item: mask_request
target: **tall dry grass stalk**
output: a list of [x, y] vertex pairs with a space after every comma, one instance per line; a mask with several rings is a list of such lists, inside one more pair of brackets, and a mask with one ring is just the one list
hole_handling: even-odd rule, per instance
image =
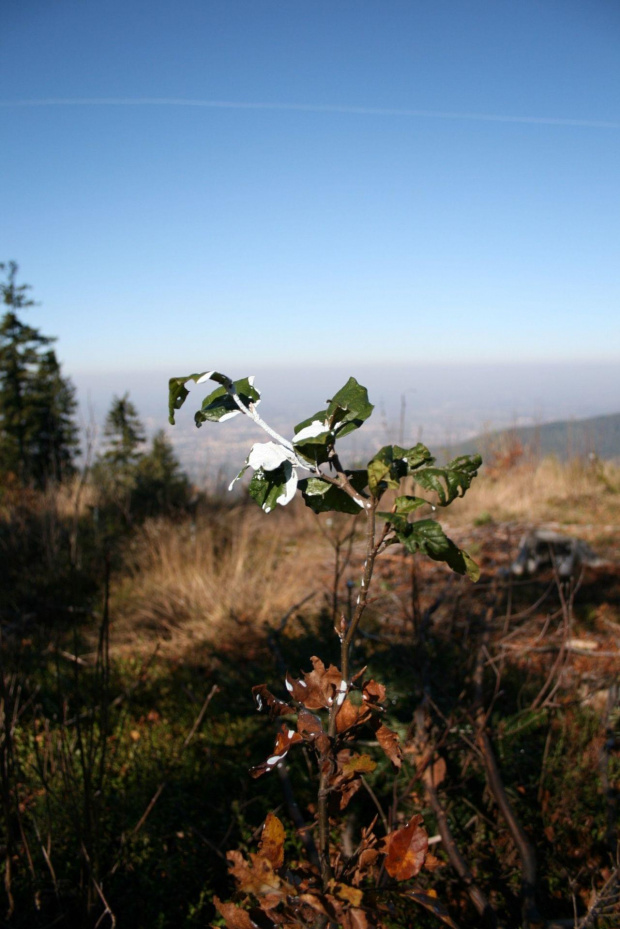
[[163, 652], [178, 654], [225, 635], [233, 640], [249, 629], [257, 629], [268, 623], [277, 623], [285, 613], [311, 593], [323, 591], [321, 581], [317, 576], [317, 559], [325, 556], [312, 516], [299, 507], [276, 511], [267, 517], [257, 508], [239, 507], [232, 510], [200, 515], [194, 523], [176, 523], [164, 518], [148, 520], [131, 540], [128, 556], [129, 570], [115, 592], [112, 605], [114, 647], [119, 651], [152, 649], [155, 641], [159, 641]]

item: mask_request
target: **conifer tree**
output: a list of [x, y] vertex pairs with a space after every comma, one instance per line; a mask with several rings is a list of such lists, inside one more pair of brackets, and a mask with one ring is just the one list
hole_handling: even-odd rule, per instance
[[134, 468], [140, 457], [140, 447], [146, 440], [144, 429], [135, 406], [129, 399], [129, 394], [125, 393], [122, 397], [114, 397], [112, 404], [105, 420], [104, 435], [108, 442], [108, 448], [104, 455], [106, 461], [118, 469], [127, 469]]
[[63, 378], [55, 353], [48, 347], [55, 339], [44, 335], [38, 330], [22, 322], [19, 312], [35, 304], [27, 295], [30, 285], [18, 285], [16, 281], [18, 266], [15, 262], [0, 265], [0, 272], [6, 272], [6, 280], [0, 283], [0, 299], [7, 309], [0, 321], [0, 474], [14, 473], [22, 484], [34, 483], [41, 486], [51, 480], [60, 480], [71, 473], [73, 459], [77, 450], [77, 430], [73, 422], [76, 405], [74, 389], [69, 380]]
[[146, 436], [136, 408], [129, 398], [128, 392], [121, 397], [115, 396], [105, 420], [104, 432], [107, 448], [98, 458], [93, 469], [93, 479], [99, 490], [104, 508], [114, 520], [119, 514], [126, 525], [130, 525], [134, 517], [132, 504], [137, 480], [137, 467], [142, 457], [141, 446], [145, 441]]
[[74, 418], [77, 405], [74, 386], [61, 375], [61, 369], [53, 350], [49, 350], [41, 356], [32, 398], [34, 433], [30, 456], [32, 473], [37, 484], [42, 485], [51, 480], [62, 481], [75, 472], [73, 460], [78, 446], [78, 431]]

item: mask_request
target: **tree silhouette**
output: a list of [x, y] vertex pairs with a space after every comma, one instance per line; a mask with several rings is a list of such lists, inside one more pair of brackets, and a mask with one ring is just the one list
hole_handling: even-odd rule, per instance
[[72, 472], [74, 457], [77, 451], [77, 429], [73, 421], [76, 407], [75, 392], [69, 380], [63, 377], [55, 353], [49, 346], [55, 339], [22, 322], [19, 313], [35, 304], [28, 296], [29, 285], [15, 283], [19, 266], [12, 261], [7, 264], [0, 263], [0, 272], [6, 272], [6, 280], [0, 283], [0, 296], [7, 309], [0, 322], [0, 474], [15, 474], [21, 483], [42, 486], [51, 480], [61, 480]]

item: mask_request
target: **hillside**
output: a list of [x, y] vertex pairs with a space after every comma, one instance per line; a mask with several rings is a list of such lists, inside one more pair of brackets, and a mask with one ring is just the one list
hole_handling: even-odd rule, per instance
[[585, 457], [593, 453], [602, 459], [611, 459], [620, 458], [620, 412], [581, 420], [565, 420], [536, 425], [489, 432], [475, 437], [452, 447], [451, 454], [470, 454], [477, 451], [485, 457], [485, 453], [494, 452], [518, 443], [536, 457], [542, 457], [553, 454], [562, 460]]

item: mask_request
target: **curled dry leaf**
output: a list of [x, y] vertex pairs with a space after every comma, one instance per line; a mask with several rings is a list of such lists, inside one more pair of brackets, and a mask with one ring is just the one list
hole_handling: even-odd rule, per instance
[[322, 661], [313, 655], [311, 659], [313, 666], [312, 672], [303, 672], [303, 679], [296, 680], [287, 673], [285, 681], [287, 690], [295, 700], [302, 704], [309, 710], [331, 707], [336, 695], [340, 691], [343, 680], [340, 672], [333, 664], [326, 669]]
[[283, 901], [284, 893], [270, 893], [262, 896], [261, 897], [259, 902], [260, 908], [265, 913], [269, 914], [269, 911], [274, 909], [280, 905]]
[[362, 687], [362, 697], [365, 702], [370, 705], [379, 707], [383, 704], [386, 698], [386, 690], [385, 686], [371, 679], [370, 681], [364, 683]]
[[284, 858], [284, 848], [285, 832], [282, 822], [273, 813], [269, 812], [263, 826], [259, 847], [259, 855], [266, 858], [270, 861], [273, 868], [277, 870], [283, 866]]
[[352, 779], [343, 784], [339, 791], [339, 808], [342, 812], [346, 808], [354, 795], [358, 792], [361, 787], [361, 780], [357, 779]]
[[327, 757], [331, 745], [331, 741], [324, 729], [321, 721], [318, 716], [304, 709], [298, 712], [297, 727], [298, 731], [305, 741], [311, 743], [318, 752], [321, 757]]
[[277, 736], [276, 741], [272, 755], [268, 757], [266, 761], [261, 764], [250, 769], [250, 774], [253, 778], [257, 778], [275, 768], [279, 762], [283, 760], [291, 746], [299, 742], [303, 741], [303, 737], [297, 732], [282, 725], [281, 729]]
[[297, 725], [298, 732], [308, 740], [312, 741], [324, 733], [324, 728], [318, 716], [304, 709], [298, 712]]
[[285, 884], [274, 871], [271, 863], [267, 858], [257, 854], [251, 854], [250, 862], [246, 861], [241, 853], [237, 850], [228, 851], [227, 856], [230, 872], [234, 877], [241, 891], [259, 896], [282, 892], [290, 886]]
[[261, 684], [253, 687], [252, 692], [256, 706], [259, 712], [268, 707], [271, 718], [283, 715], [289, 715], [295, 713], [295, 709], [285, 702], [275, 697], [267, 688], [265, 684]]
[[356, 886], [371, 875], [379, 857], [378, 842], [377, 836], [374, 832], [374, 827], [378, 818], [376, 815], [367, 828], [362, 829], [361, 837], [357, 853], [354, 862], [354, 868], [352, 875], [349, 879]]
[[423, 866], [428, 847], [428, 836], [422, 824], [422, 817], [418, 814], [404, 827], [389, 834], [383, 841], [383, 850], [386, 854], [385, 867], [389, 875], [397, 880], [402, 881], [408, 880], [418, 874]]
[[397, 734], [386, 726], [382, 724], [377, 720], [372, 720], [373, 726], [379, 744], [396, 769], [400, 769], [402, 762], [402, 754]]
[[379, 851], [375, 848], [364, 848], [359, 854], [352, 880], [355, 885], [360, 883], [371, 873], [375, 866], [379, 857]]
[[214, 895], [213, 902], [219, 914], [223, 917], [226, 923], [227, 929], [257, 929], [257, 924], [252, 921], [248, 913], [234, 904], [220, 901], [218, 897]]

